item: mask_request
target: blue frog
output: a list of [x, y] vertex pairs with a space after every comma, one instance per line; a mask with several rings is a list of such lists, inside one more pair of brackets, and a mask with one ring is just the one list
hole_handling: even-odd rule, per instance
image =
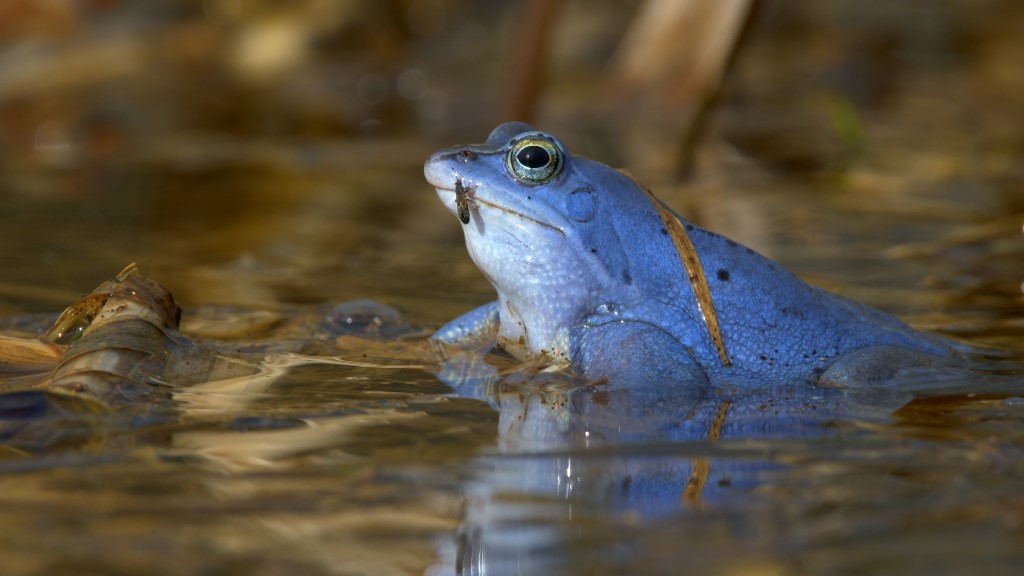
[[[432, 335], [435, 341], [471, 349], [501, 348], [521, 360], [541, 358], [568, 365], [580, 376], [630, 388], [679, 386], [701, 396], [711, 389], [761, 389], [782, 385], [830, 385], [836, 387], [873, 387], [903, 378], [911, 392], [930, 385], [934, 376], [952, 367], [967, 370], [964, 350], [948, 340], [917, 331], [885, 313], [807, 284], [775, 262], [730, 239], [702, 229], [667, 211], [683, 226], [703, 269], [714, 310], [700, 306], [694, 286], [654, 199], [628, 175], [593, 160], [570, 154], [560, 139], [520, 122], [498, 125], [484, 144], [456, 146], [433, 154], [425, 164], [425, 175], [446, 207], [462, 220], [468, 254], [497, 291], [498, 299], [452, 321]], [[706, 314], [714, 314], [718, 321], [722, 347], [715, 347]]]
[[[582, 537], [577, 519], [580, 509], [649, 521], [703, 513], [703, 506], [743, 505], [750, 490], [783, 475], [794, 465], [772, 456], [757, 441], [776, 439], [819, 439], [840, 435], [847, 441], [887, 424], [893, 411], [918, 396], [972, 393], [1020, 394], [1024, 387], [1019, 364], [978, 358], [972, 350], [939, 337], [918, 332], [889, 315], [807, 284], [752, 249], [690, 224], [664, 208], [629, 176], [592, 160], [570, 155], [559, 139], [519, 122], [496, 127], [485, 144], [452, 147], [432, 155], [424, 171], [445, 206], [462, 221], [468, 253], [497, 291], [498, 299], [451, 321], [432, 336], [442, 350], [454, 349], [438, 376], [459, 394], [486, 401], [498, 411], [498, 449], [481, 457], [480, 473], [467, 480], [465, 516], [456, 536], [442, 548], [440, 573], [561, 573], [583, 564], [574, 554]], [[497, 347], [524, 361], [568, 366], [584, 383], [560, 371], [501, 373], [489, 364], [487, 352]], [[614, 531], [615, 543], [596, 552], [604, 566], [630, 562], [633, 549]], [[703, 289], [681, 257], [689, 250], [697, 255], [705, 282]], [[693, 246], [681, 251], [672, 221]], [[717, 317], [720, 346], [716, 344], [708, 314]], [[698, 297], [706, 287], [711, 306]]]

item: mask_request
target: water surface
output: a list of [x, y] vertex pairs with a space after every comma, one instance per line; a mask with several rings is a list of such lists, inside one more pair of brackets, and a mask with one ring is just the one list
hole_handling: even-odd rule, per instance
[[[0, 117], [32, 134], [55, 118], [71, 128], [70, 157], [5, 132], [0, 193], [0, 333], [36, 335], [63, 309], [131, 262], [171, 289], [185, 310], [182, 331], [209, 346], [202, 358], [227, 354], [273, 370], [263, 379], [190, 382], [177, 391], [163, 416], [40, 420], [8, 432], [0, 451], [0, 559], [9, 574], [446, 574], [450, 573], [677, 574], [1017, 574], [1024, 557], [1024, 399], [963, 396], [900, 403], [883, 398], [840, 399], [824, 391], [794, 417], [765, 397], [727, 407], [719, 441], [708, 441], [721, 406], [710, 402], [695, 420], [667, 398], [652, 413], [650, 400], [576, 391], [577, 383], [523, 369], [489, 387], [449, 387], [414, 349], [430, 330], [494, 296], [465, 253], [459, 225], [421, 178], [421, 163], [435, 148], [486, 137], [492, 103], [473, 66], [492, 73], [493, 61], [469, 62], [466, 42], [497, 52], [486, 16], [449, 9], [450, 35], [409, 37], [409, 52], [389, 62], [389, 45], [369, 43], [371, 26], [313, 44], [307, 60], [265, 84], [224, 74], [202, 54], [225, 54], [239, 28], [208, 30], [171, 10], [109, 18], [98, 8], [76, 24], [88, 31], [94, 19], [132, 39], [160, 29], [168, 72], [58, 91], [0, 86]], [[605, 71], [577, 54], [578, 76], [558, 75], [538, 124], [563, 136], [569, 148], [625, 166], [687, 218], [750, 245], [814, 282], [1011, 361], [1024, 360], [1022, 185], [1018, 82], [992, 54], [1014, 54], [1020, 35], [965, 18], [990, 35], [965, 57], [935, 38], [957, 38], [957, 8], [941, 13], [894, 57], [866, 31], [898, 29], [897, 17], [843, 24], [838, 2], [808, 18], [823, 28], [802, 29], [797, 18], [770, 12], [755, 46], [786, 47], [788, 34], [801, 42], [785, 59], [754, 48], [740, 65], [692, 179], [682, 183], [641, 161], [651, 145], [594, 104]], [[358, 101], [359, 79], [375, 73], [389, 79], [412, 67], [425, 73], [463, 114], [439, 124], [419, 100]], [[368, 341], [316, 341], [316, 323], [337, 305], [361, 298], [381, 303], [347, 329]], [[860, 143], [844, 142], [824, 118], [838, 100], [859, 110]], [[355, 363], [297, 362], [285, 354], [305, 344]], [[821, 38], [839, 29], [842, 52]], [[274, 327], [304, 317], [292, 333]], [[866, 44], [885, 55], [852, 50]]]

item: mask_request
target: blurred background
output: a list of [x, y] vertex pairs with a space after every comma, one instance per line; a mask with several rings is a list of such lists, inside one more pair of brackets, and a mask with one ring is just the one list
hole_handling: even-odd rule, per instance
[[[749, 245], [817, 284], [902, 316], [912, 324], [1024, 358], [1024, 73], [1024, 0], [785, 1], [779, 0], [349, 0], [0, 0], [0, 326], [36, 326], [130, 264], [170, 288], [184, 307], [185, 333], [205, 320], [246, 331], [246, 319], [323, 316], [321, 305], [372, 297], [428, 330], [495, 296], [464, 250], [461, 226], [422, 178], [423, 161], [438, 148], [483, 140], [499, 121], [523, 119], [562, 138], [570, 151], [627, 169], [684, 217]], [[295, 367], [277, 381], [243, 389], [215, 379], [175, 397], [180, 421], [73, 418], [8, 411], [0, 439], [0, 556], [5, 574], [411, 574], [455, 554], [480, 510], [513, 510], [487, 536], [515, 548], [525, 534], [587, 574], [691, 572], [724, 574], [1019, 573], [1024, 535], [1021, 399], [942, 399], [899, 411], [888, 425], [842, 418], [827, 427], [843, 439], [627, 444], [619, 451], [538, 447], [546, 413], [561, 426], [570, 409], [558, 389], [512, 381], [502, 409], [453, 394], [431, 371], [321, 365]], [[724, 501], [649, 523], [600, 488], [635, 457], [647, 464], [713, 461], [712, 470], [751, 467], [711, 487]], [[11, 433], [30, 439], [68, 438], [64, 446], [29, 455], [10, 448]], [[635, 552], [633, 569], [594, 560]]]
[[458, 143], [482, 141], [501, 120], [524, 119], [563, 138], [572, 151], [627, 169], [689, 219], [735, 237], [826, 286], [910, 317], [923, 326], [970, 332], [972, 319], [1018, 324], [1021, 305], [1021, 224], [1024, 211], [1024, 34], [1024, 2], [1008, 0], [878, 3], [838, 0], [799, 3], [763, 1], [579, 0], [514, 2], [442, 0], [341, 1], [201, 0], [5, 0], [0, 6], [0, 315], [59, 309], [132, 261], [169, 286], [183, 303], [270, 307], [374, 296], [432, 324], [492, 297], [461, 246], [461, 230], [422, 179], [421, 166], [429, 152]]

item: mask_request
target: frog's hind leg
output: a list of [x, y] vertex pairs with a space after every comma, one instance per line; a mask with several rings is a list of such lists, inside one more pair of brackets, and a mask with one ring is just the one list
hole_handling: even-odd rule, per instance
[[890, 392], [910, 394], [918, 397], [969, 394], [1002, 395], [1024, 395], [1024, 366], [1008, 363], [985, 362], [960, 355], [937, 355], [891, 346], [874, 346], [854, 351], [842, 357], [827, 369], [819, 378], [818, 385], [852, 390], [883, 389]]
[[606, 378], [611, 386], [636, 390], [647, 389], [673, 389], [687, 391], [687, 396], [694, 400], [704, 397], [709, 387], [707, 375], [694, 358], [690, 350], [665, 331], [655, 326], [640, 322], [617, 322], [578, 329], [571, 357], [574, 369], [585, 377], [593, 379]]

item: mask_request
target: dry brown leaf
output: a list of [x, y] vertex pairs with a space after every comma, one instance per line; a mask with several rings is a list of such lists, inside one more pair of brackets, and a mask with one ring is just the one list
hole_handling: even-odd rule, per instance
[[49, 370], [56, 364], [64, 350], [63, 346], [46, 342], [36, 339], [30, 339], [18, 338], [0, 335], [0, 366], [5, 371], [38, 371]]

